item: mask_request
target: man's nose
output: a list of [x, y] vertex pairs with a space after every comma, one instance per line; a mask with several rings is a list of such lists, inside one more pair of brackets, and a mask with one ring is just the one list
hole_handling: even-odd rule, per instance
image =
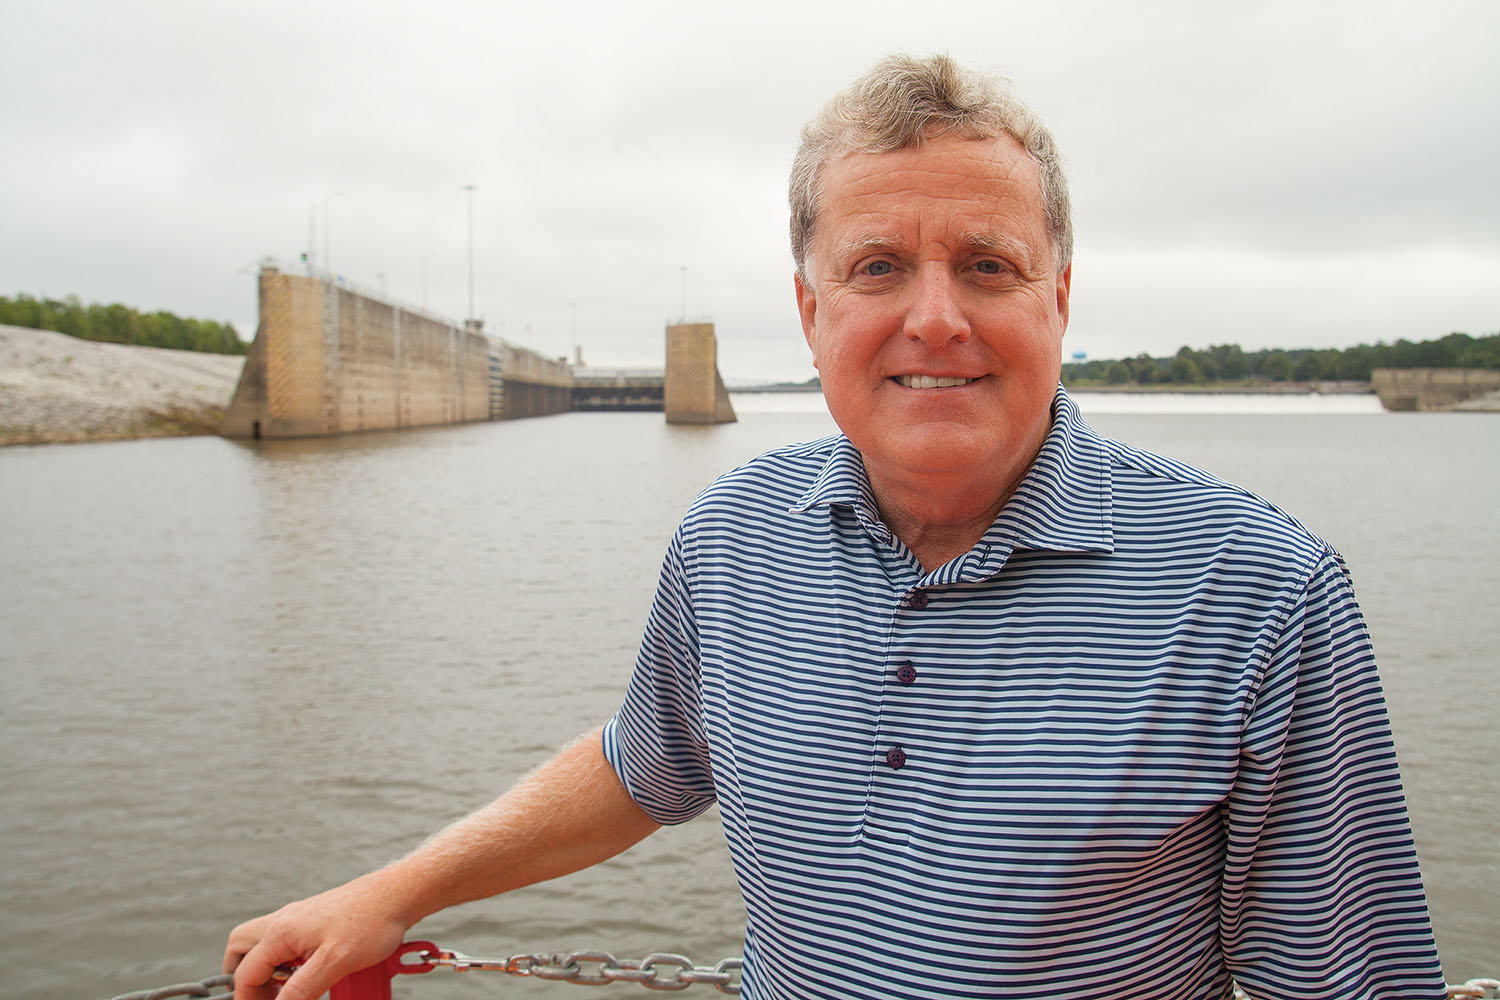
[[907, 336], [921, 340], [933, 347], [940, 347], [954, 341], [962, 342], [970, 337], [970, 326], [959, 296], [960, 291], [955, 277], [947, 267], [930, 264], [919, 268], [912, 289], [912, 296], [906, 315], [905, 332]]

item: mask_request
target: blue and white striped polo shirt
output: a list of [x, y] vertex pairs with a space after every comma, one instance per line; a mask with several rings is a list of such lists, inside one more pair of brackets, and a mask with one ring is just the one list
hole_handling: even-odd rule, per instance
[[742, 994], [748, 998], [1054, 998], [1087, 986], [1130, 1000], [1225, 998], [1231, 975], [1258, 1000], [1444, 997], [1383, 701], [1365, 629], [1338, 555], [1290, 517], [1261, 499], [1191, 468], [1099, 438], [1060, 389], [1051, 433], [1017, 492], [973, 550], [929, 574], [880, 521], [858, 452], [842, 436], [776, 450], [721, 478], [695, 501], [671, 543], [626, 702], [604, 732], [604, 751], [633, 797], [659, 822], [683, 822], [717, 801], [749, 915]]

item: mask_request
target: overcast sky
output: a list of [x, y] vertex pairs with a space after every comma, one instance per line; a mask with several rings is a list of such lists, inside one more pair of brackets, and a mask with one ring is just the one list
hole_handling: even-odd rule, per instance
[[474, 305], [490, 334], [558, 356], [580, 344], [590, 364], [661, 364], [664, 323], [683, 314], [715, 320], [727, 379], [805, 379], [813, 374], [794, 311], [784, 181], [799, 129], [824, 100], [890, 51], [940, 52], [1006, 76], [1057, 134], [1072, 183], [1077, 234], [1072, 319], [1064, 350], [1099, 358], [1172, 353], [1181, 345], [1327, 346], [1500, 330], [1500, 1], [1383, 3], [867, 2], [362, 2], [7, 0], [0, 6], [0, 138], [0, 294], [63, 295], [233, 322], [247, 340], [256, 326], [255, 270], [268, 257], [291, 269], [306, 249], [350, 281], [458, 321], [468, 312], [468, 219], [472, 196]]

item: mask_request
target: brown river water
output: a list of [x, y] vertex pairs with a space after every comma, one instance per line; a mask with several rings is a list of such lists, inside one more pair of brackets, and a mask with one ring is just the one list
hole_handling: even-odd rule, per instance
[[[87, 1000], [216, 974], [226, 932], [236, 922], [365, 871], [490, 798], [553, 749], [611, 714], [629, 671], [664, 545], [687, 502], [715, 475], [773, 446], [830, 432], [819, 396], [736, 396], [739, 424], [669, 428], [658, 414], [572, 414], [527, 421], [253, 445], [206, 437], [0, 450], [0, 957], [6, 997]], [[1500, 670], [1500, 524], [1500, 415], [1383, 414], [1367, 399], [1147, 399], [1081, 395], [1082, 408], [1101, 432], [1194, 463], [1270, 497], [1338, 546], [1351, 566], [1379, 655], [1448, 981], [1500, 973]], [[591, 948], [627, 958], [677, 951], [705, 965], [740, 952], [744, 917], [713, 816], [659, 833], [621, 857], [588, 872], [434, 916], [416, 934], [478, 957]], [[574, 996], [576, 985], [441, 970], [395, 983], [397, 998]], [[608, 995], [648, 995], [622, 983]]]

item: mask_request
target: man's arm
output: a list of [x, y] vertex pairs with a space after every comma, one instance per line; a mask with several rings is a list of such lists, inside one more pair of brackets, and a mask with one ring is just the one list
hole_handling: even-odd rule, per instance
[[620, 853], [659, 827], [632, 801], [602, 753], [599, 729], [574, 742], [488, 806], [443, 830], [403, 859], [346, 884], [240, 925], [231, 932], [224, 957], [224, 972], [234, 972], [236, 1000], [257, 1000], [274, 995], [268, 983], [278, 965], [303, 963], [277, 995], [283, 1000], [314, 1000], [345, 976], [384, 959], [399, 946], [407, 930], [422, 918], [444, 908], [577, 871]]
[[1384, 701], [1367, 632], [1343, 566], [1330, 551], [1314, 571], [1297, 606], [1287, 619], [1243, 728], [1239, 776], [1225, 806], [1226, 860], [1222, 884], [1220, 936], [1231, 972], [1248, 994], [1262, 1000], [1315, 996], [1346, 997], [1350, 1000], [1435, 1000], [1447, 996], [1431, 930]]

